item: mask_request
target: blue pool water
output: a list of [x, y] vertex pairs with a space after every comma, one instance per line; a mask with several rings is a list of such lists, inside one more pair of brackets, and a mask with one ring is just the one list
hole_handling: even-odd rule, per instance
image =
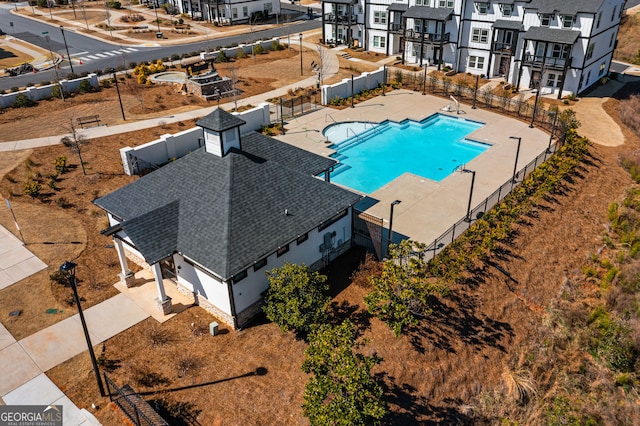
[[487, 149], [489, 145], [465, 139], [466, 136], [484, 125], [482, 123], [454, 118], [439, 114], [435, 114], [420, 122], [405, 120], [399, 123], [386, 121], [372, 128], [371, 127], [330, 147], [337, 151], [331, 156], [340, 162], [331, 174], [331, 181], [354, 189], [369, 194], [405, 173], [410, 173], [439, 182], [452, 173], [456, 167], [467, 163]]

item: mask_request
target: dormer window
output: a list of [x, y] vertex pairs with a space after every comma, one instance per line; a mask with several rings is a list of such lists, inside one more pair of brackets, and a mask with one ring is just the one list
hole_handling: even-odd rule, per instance
[[575, 17], [571, 15], [563, 15], [562, 18], [563, 28], [571, 28], [573, 25], [575, 21]]
[[511, 4], [500, 4], [500, 8], [502, 15], [506, 17], [511, 16], [513, 12], [513, 8]]
[[543, 14], [540, 16], [541, 26], [550, 26], [550, 24], [553, 18], [553, 15], [551, 14]]
[[479, 14], [487, 14], [488, 10], [488, 2], [475, 2], [475, 5], [477, 10]]
[[[438, 2], [439, 7], [453, 8], [454, 6], [454, 0], [439, 0], [439, 4]], [[425, 4], [426, 6], [426, 3]]]

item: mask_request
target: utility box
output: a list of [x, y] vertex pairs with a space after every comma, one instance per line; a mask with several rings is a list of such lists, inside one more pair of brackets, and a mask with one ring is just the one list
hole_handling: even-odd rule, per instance
[[163, 33], [161, 32], [156, 32], [156, 38], [161, 39], [163, 38]]
[[210, 333], [213, 337], [214, 336], [218, 334], [219, 324], [216, 322], [211, 322], [209, 327], [210, 329]]

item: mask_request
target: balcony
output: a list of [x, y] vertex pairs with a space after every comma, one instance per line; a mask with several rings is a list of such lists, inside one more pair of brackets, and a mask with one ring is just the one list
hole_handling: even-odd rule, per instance
[[544, 69], [562, 70], [566, 68], [571, 65], [572, 58], [567, 58], [545, 57], [541, 55], [540, 56], [527, 53], [525, 54], [523, 62], [524, 66], [531, 67], [534, 69], [542, 70], [544, 65]]
[[389, 27], [389, 32], [392, 33], [401, 34], [404, 32], [404, 28], [402, 24], [400, 23], [391, 23]]
[[424, 39], [424, 43], [432, 44], [449, 43], [450, 33], [446, 33], [443, 35], [439, 33], [424, 33], [410, 29], [405, 31], [405, 36], [408, 41], [415, 42], [422, 42]]
[[494, 42], [493, 45], [493, 52], [497, 54], [500, 54], [512, 56], [515, 54], [515, 47], [516, 47], [515, 43]]
[[340, 14], [336, 15], [331, 13], [324, 15], [324, 19], [325, 23], [338, 24], [347, 25], [350, 23], [354, 26], [357, 22], [357, 15], [354, 14], [350, 15], [344, 15]]

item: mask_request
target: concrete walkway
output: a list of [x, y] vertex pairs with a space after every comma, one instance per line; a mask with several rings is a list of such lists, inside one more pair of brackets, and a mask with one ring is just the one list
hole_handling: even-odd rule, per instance
[[26, 248], [21, 240], [20, 240], [4, 227], [0, 225], [0, 290], [5, 288], [43, 269], [48, 266]]
[[[26, 404], [63, 404], [64, 426], [87, 425], [99, 424], [85, 409], [80, 409], [43, 373], [77, 355], [87, 351], [86, 342], [78, 313], [19, 341], [18, 342], [0, 322], [0, 403], [21, 405]], [[122, 293], [84, 310], [84, 314], [92, 345], [97, 345], [150, 317], [160, 322], [165, 322], [194, 304], [194, 300], [178, 292], [177, 287], [168, 282], [164, 285], [168, 296], [172, 298], [174, 309], [170, 315], [162, 315], [153, 301], [157, 291], [152, 273], [146, 269], [136, 273], [135, 285], [131, 288], [127, 288], [118, 283], [114, 286]], [[96, 388], [96, 405], [99, 405], [100, 399]]]

